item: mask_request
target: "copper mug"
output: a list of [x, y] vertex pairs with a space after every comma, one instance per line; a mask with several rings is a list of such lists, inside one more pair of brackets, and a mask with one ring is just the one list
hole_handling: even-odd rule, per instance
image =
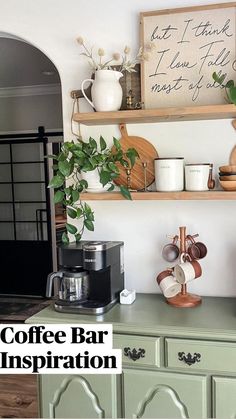
[[175, 261], [179, 256], [180, 251], [178, 246], [177, 245], [178, 237], [177, 235], [173, 238], [173, 242], [166, 245], [164, 247], [162, 251], [162, 256], [166, 261], [171, 262]]
[[207, 254], [207, 248], [204, 243], [200, 242], [196, 242], [192, 236], [188, 234], [187, 239], [189, 242], [190, 240], [190, 244], [187, 250], [187, 251], [191, 258], [195, 260], [204, 258]]
[[182, 254], [180, 259], [181, 263], [175, 266], [174, 270], [174, 274], [178, 283], [182, 285], [187, 283], [190, 281], [200, 277], [202, 275], [202, 271], [201, 266], [198, 261], [194, 260], [191, 260], [190, 256], [187, 254]]

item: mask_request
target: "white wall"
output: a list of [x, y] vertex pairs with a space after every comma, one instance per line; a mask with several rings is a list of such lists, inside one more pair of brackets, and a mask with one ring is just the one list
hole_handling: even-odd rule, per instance
[[[155, 281], [156, 274], [166, 266], [160, 255], [161, 248], [166, 242], [165, 234], [175, 234], [179, 225], [186, 225], [190, 233], [200, 232], [200, 239], [207, 244], [209, 251], [207, 258], [202, 261], [203, 277], [192, 283], [190, 289], [202, 295], [236, 296], [236, 271], [235, 202], [177, 202], [145, 201], [143, 202], [92, 202], [96, 218], [96, 229], [94, 233], [87, 233], [85, 238], [100, 239], [125, 240], [126, 286], [144, 292], [160, 292]], [[163, 0], [121, 0], [117, 2], [106, 0], [71, 0], [67, 3], [63, 0], [39, 0], [35, 2], [28, 0], [0, 0], [1, 11], [0, 18], [0, 31], [12, 33], [25, 39], [43, 51], [57, 66], [62, 82], [65, 138], [72, 138], [70, 131], [70, 118], [72, 105], [69, 93], [73, 88], [79, 88], [82, 80], [90, 76], [90, 72], [79, 52], [75, 39], [79, 34], [92, 43], [112, 52], [128, 44], [134, 49], [138, 48], [139, 28], [139, 12], [156, 9], [215, 3], [215, 1]], [[130, 134], [135, 134], [148, 138], [156, 147], [160, 155], [184, 155], [187, 161], [211, 161], [217, 166], [228, 161], [229, 153], [235, 142], [235, 133], [228, 120], [209, 122], [195, 122], [131, 125], [127, 128]], [[105, 127], [83, 128], [83, 133], [97, 137], [102, 133], [106, 138], [119, 135], [117, 127]]]
[[0, 133], [15, 132], [37, 131], [39, 126], [44, 126], [46, 131], [49, 130], [62, 130], [62, 121], [61, 96], [59, 93], [54, 95], [21, 96], [17, 97], [0, 97]]

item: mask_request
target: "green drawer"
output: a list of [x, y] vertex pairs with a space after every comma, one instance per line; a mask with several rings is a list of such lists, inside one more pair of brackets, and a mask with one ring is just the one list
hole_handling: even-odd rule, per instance
[[120, 335], [116, 334], [113, 338], [113, 347], [117, 349], [122, 349], [122, 364], [137, 366], [138, 365], [149, 366], [160, 367], [160, 338], [145, 337], [129, 335]]
[[202, 341], [196, 340], [174, 339], [165, 339], [165, 363], [168, 368], [178, 368], [190, 370], [210, 370], [216, 372], [218, 371], [236, 373], [236, 343], [224, 342]]

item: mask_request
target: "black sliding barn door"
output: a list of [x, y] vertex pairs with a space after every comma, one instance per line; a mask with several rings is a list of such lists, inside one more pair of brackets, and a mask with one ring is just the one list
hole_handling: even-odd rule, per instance
[[52, 242], [50, 203], [49, 189], [47, 188], [48, 178], [47, 161], [44, 157], [47, 153], [47, 139], [43, 137], [34, 139], [23, 138], [19, 139], [8, 139], [0, 141], [0, 294], [44, 296], [47, 276], [53, 269]]

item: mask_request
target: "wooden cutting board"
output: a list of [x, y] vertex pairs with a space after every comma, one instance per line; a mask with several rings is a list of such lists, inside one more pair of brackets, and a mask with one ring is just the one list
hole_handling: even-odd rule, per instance
[[[231, 152], [229, 161], [230, 165], [236, 165], [236, 145], [235, 145]], [[236, 131], [236, 120], [234, 120], [233, 119], [232, 124]]]
[[[135, 166], [131, 169], [130, 178], [130, 188], [136, 190], [141, 190], [145, 188], [144, 172], [143, 163], [146, 163], [146, 187], [152, 184], [155, 178], [154, 163], [154, 159], [158, 157], [157, 151], [153, 145], [147, 140], [141, 137], [137, 136], [129, 136], [125, 124], [120, 124], [120, 128], [121, 136], [120, 143], [123, 151], [125, 151], [129, 148], [135, 148], [139, 154], [140, 158], [136, 160]], [[124, 167], [119, 165], [120, 172], [120, 176], [113, 181], [117, 186], [123, 185], [127, 186], [127, 173]]]

